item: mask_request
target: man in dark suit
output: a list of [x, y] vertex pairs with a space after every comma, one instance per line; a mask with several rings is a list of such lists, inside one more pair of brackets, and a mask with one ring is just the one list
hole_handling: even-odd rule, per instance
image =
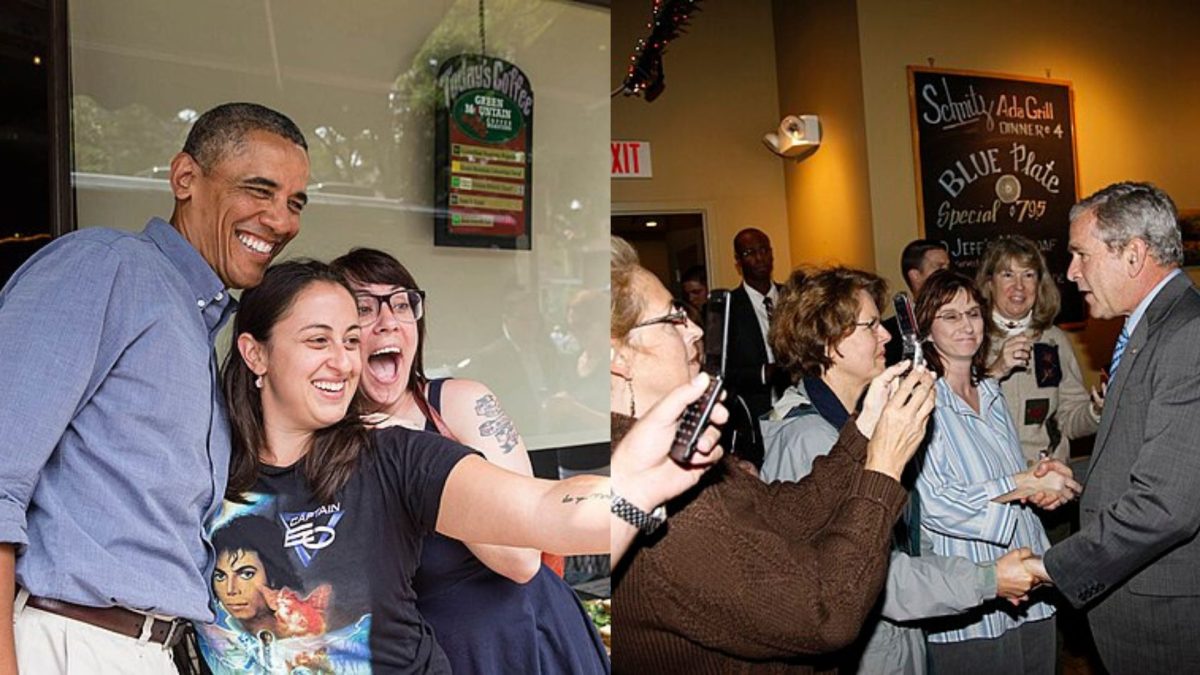
[[776, 373], [773, 356], [766, 340], [770, 316], [779, 297], [779, 286], [772, 281], [773, 254], [769, 237], [759, 229], [747, 228], [739, 232], [734, 239], [735, 262], [744, 282], [730, 294], [730, 322], [726, 368], [727, 384], [731, 394], [739, 395], [746, 404], [752, 417], [756, 419], [768, 411], [772, 403], [772, 387], [779, 385], [786, 386], [782, 371]]
[[[937, 271], [950, 268], [950, 260], [946, 244], [941, 241], [926, 239], [916, 239], [907, 244], [902, 253], [901, 264], [903, 277], [911, 293], [914, 303], [926, 279]], [[897, 320], [894, 315], [884, 321], [883, 325], [892, 337], [885, 347], [885, 361], [889, 366], [899, 362], [903, 355], [903, 345]]]
[[1107, 187], [1071, 209], [1069, 279], [1079, 286], [1093, 318], [1127, 317], [1114, 349], [1107, 395], [1080, 506], [1081, 531], [1053, 546], [1035, 566], [1035, 574], [1054, 584], [1075, 607], [1090, 606], [1088, 616], [1099, 653], [1110, 673], [1200, 673], [1200, 542], [1200, 445], [1200, 294], [1180, 268], [1183, 250], [1173, 201], [1160, 189], [1145, 183], [1121, 183]]

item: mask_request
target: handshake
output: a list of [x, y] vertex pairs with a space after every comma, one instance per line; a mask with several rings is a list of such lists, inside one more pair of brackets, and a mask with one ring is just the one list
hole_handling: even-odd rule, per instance
[[[1020, 501], [1047, 510], [1053, 510], [1076, 498], [1082, 490], [1082, 486], [1074, 480], [1071, 469], [1058, 460], [1043, 459], [1026, 471], [1015, 475], [1016, 488], [996, 500], [1001, 502]], [[1035, 556], [1029, 548], [1020, 548], [1008, 553], [996, 561], [997, 596], [1007, 599], [1015, 606], [1027, 600], [1029, 591], [1040, 585], [1052, 584], [1041, 557]]]
[[1020, 548], [1008, 553], [996, 561], [995, 567], [997, 588], [997, 597], [1005, 598], [1015, 606], [1027, 600], [1029, 591], [1041, 585], [1052, 584], [1041, 557], [1035, 556], [1029, 548]]
[[1029, 469], [1013, 476], [1016, 487], [1011, 491], [993, 500], [1002, 503], [1017, 501], [1029, 504], [1048, 511], [1053, 510], [1076, 498], [1082, 491], [1082, 487], [1073, 477], [1073, 473], [1069, 467], [1061, 461], [1052, 459], [1042, 459]]

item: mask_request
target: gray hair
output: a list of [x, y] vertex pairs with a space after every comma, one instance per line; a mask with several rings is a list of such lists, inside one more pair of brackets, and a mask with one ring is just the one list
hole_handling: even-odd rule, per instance
[[1122, 182], [1106, 187], [1073, 206], [1068, 216], [1072, 222], [1090, 212], [1096, 217], [1096, 236], [1114, 251], [1124, 246], [1134, 238], [1140, 238], [1147, 244], [1150, 254], [1163, 265], [1177, 267], [1183, 263], [1183, 251], [1176, 207], [1172, 199], [1160, 189], [1150, 183]]

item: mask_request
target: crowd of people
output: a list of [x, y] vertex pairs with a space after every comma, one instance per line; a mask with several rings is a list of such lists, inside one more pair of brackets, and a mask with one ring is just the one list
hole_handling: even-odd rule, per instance
[[[290, 118], [260, 105], [234, 102], [201, 114], [170, 166], [174, 210], [169, 220], [151, 219], [140, 234], [94, 227], [61, 237], [34, 255], [0, 291], [0, 366], [14, 384], [0, 409], [0, 673], [133, 673], [610, 672], [609, 658], [595, 628], [570, 588], [541, 562], [541, 554], [608, 554], [612, 545], [611, 486], [607, 476], [581, 475], [554, 481], [533, 479], [523, 437], [492, 390], [477, 381], [428, 379], [422, 367], [427, 294], [397, 259], [381, 250], [355, 249], [328, 264], [310, 259], [272, 263], [299, 231], [309, 169], [306, 139]], [[638, 499], [666, 500], [653, 478], [672, 472], [659, 424], [640, 429], [641, 442], [616, 446], [611, 463]], [[222, 365], [216, 360], [216, 335], [232, 317], [234, 341]], [[684, 394], [655, 413], [673, 420], [691, 399]], [[702, 438], [699, 457], [719, 457], [714, 429]], [[63, 324], [52, 331], [32, 331], [49, 317]]]
[[[611, 240], [610, 353], [611, 475], [534, 479], [522, 434], [487, 383], [427, 377], [422, 361], [428, 295], [396, 256], [359, 247], [329, 262], [302, 259], [271, 264], [299, 231], [309, 173], [305, 137], [288, 117], [256, 104], [225, 104], [200, 115], [170, 167], [174, 212], [135, 233], [96, 228], [61, 237], [34, 255], [0, 291], [0, 368], [13, 382], [0, 409], [0, 672], [174, 672], [669, 673], [674, 672], [1055, 673], [1055, 607], [1085, 609], [1104, 665], [1112, 673], [1200, 672], [1200, 646], [1188, 628], [1200, 602], [1200, 456], [1192, 450], [1200, 419], [1200, 295], [1185, 273], [1174, 202], [1150, 183], [1112, 184], [1071, 209], [1069, 280], [1078, 286], [1093, 318], [1126, 317], [1103, 382], [1089, 391], [1068, 337], [1054, 325], [1060, 302], [1052, 271], [1034, 243], [1018, 235], [991, 241], [974, 279], [955, 272], [944, 245], [922, 239], [906, 248], [901, 267], [915, 300], [920, 359], [895, 357], [896, 323], [885, 318], [887, 284], [873, 273], [841, 267], [799, 270], [777, 285], [770, 239], [756, 228], [737, 233], [733, 253], [744, 283], [731, 294], [726, 390], [687, 463], [669, 456], [682, 414], [711, 383], [701, 364], [707, 278], [692, 269], [682, 304], [619, 237]], [[543, 554], [610, 554], [614, 566], [615, 640], [611, 659], [571, 588], [541, 561]], [[586, 345], [576, 366], [580, 379], [602, 378], [603, 344]], [[1069, 465], [1069, 440], [1096, 434], [1091, 461], [1077, 476]], [[724, 450], [718, 426], [752, 424], [751, 442]], [[217, 334], [232, 319], [233, 344], [221, 364], [215, 354]], [[574, 321], [603, 303], [594, 293], [571, 303]], [[1055, 514], [1079, 499], [1079, 531]]]
[[[1054, 325], [1061, 304], [1052, 271], [1034, 241], [1014, 234], [989, 242], [974, 279], [955, 271], [943, 243], [918, 239], [903, 252], [903, 275], [913, 294], [923, 367], [900, 358], [897, 321], [883, 317], [887, 288], [870, 272], [839, 267], [796, 270], [783, 286], [771, 281], [770, 242], [760, 230], [743, 230], [734, 240], [735, 260], [745, 282], [732, 293], [726, 406], [763, 410], [753, 421], [764, 442], [760, 457], [734, 451], [708, 470], [697, 486], [666, 502], [664, 523], [636, 539], [614, 574], [618, 621], [612, 662], [618, 672], [1054, 673], [1060, 667], [1054, 617], [1058, 607], [1085, 611], [1099, 656], [1110, 673], [1173, 673], [1200, 670], [1200, 648], [1186, 617], [1196, 610], [1200, 498], [1187, 486], [1200, 477], [1200, 461], [1192, 446], [1200, 411], [1200, 294], [1184, 272], [1176, 207], [1168, 195], [1149, 183], [1118, 183], [1079, 202], [1070, 212], [1070, 267], [1056, 272], [1077, 285], [1093, 319], [1125, 318], [1103, 380], [1089, 391], [1067, 335]], [[622, 240], [613, 239], [613, 435], [617, 440], [638, 415], [632, 400], [644, 378], [664, 392], [685, 381], [700, 368], [695, 298], [671, 311], [671, 296]], [[1090, 463], [1071, 462], [1069, 441], [1096, 433]], [[1076, 532], [1058, 509], [1081, 498]]]

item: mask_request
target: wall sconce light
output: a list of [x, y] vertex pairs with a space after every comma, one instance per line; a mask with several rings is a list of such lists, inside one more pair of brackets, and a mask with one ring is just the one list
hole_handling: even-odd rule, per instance
[[764, 135], [763, 142], [772, 152], [782, 157], [801, 159], [814, 152], [821, 142], [820, 121], [818, 115], [787, 115], [780, 123], [778, 130]]

